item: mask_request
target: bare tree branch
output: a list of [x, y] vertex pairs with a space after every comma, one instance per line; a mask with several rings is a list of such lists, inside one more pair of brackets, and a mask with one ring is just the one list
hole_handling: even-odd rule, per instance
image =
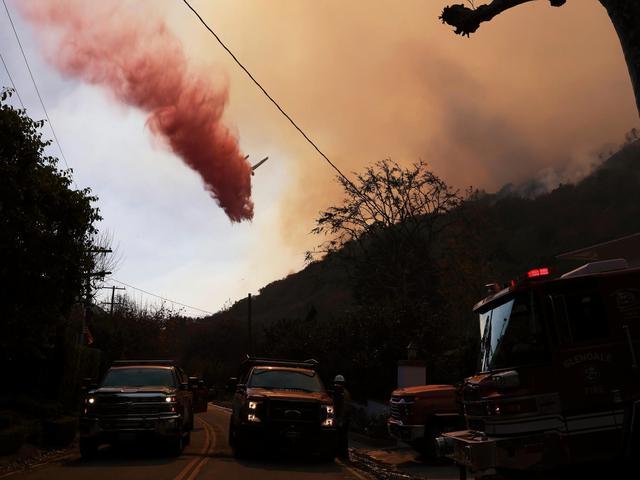
[[312, 252], [307, 252], [306, 261], [311, 261], [319, 255], [337, 253], [350, 261], [344, 263], [355, 280], [362, 279], [367, 288], [369, 294], [386, 296], [397, 301], [403, 301], [423, 295], [430, 288], [429, 283], [437, 268], [432, 247], [437, 238], [452, 222], [442, 220], [463, 203], [459, 193], [427, 169], [427, 165], [421, 160], [406, 169], [388, 159], [376, 163], [355, 177], [357, 181], [350, 183], [338, 178], [346, 196], [340, 205], [332, 206], [320, 214], [312, 232], [330, 238]]
[[[455, 27], [455, 34], [470, 36], [470, 34], [476, 32], [481, 23], [492, 20], [497, 15], [509, 9], [534, 0], [494, 0], [490, 3], [482, 5], [475, 8], [470, 8], [462, 4], [456, 4], [445, 7], [440, 17], [441, 21], [453, 27]], [[565, 4], [567, 0], [549, 0], [551, 6], [559, 7]]]

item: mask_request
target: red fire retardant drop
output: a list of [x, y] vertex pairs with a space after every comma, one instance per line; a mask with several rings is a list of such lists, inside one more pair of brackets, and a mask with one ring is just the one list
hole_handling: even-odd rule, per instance
[[145, 10], [153, 8], [155, 2], [131, 2], [124, 0], [112, 0], [105, 2], [78, 0], [21, 0], [18, 4], [25, 17], [37, 26], [51, 60], [62, 73], [82, 79], [90, 83], [106, 86], [121, 102], [148, 112], [148, 125], [152, 132], [171, 148], [184, 162], [201, 176], [207, 189], [233, 222], [253, 218], [253, 204], [251, 198], [251, 168], [240, 151], [237, 139], [222, 122], [223, 111], [228, 100], [228, 84], [189, 71], [187, 59], [180, 42], [169, 30], [162, 19]]

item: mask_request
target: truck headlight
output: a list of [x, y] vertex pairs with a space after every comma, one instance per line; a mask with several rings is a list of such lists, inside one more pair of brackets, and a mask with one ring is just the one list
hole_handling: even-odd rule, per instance
[[322, 405], [322, 409], [323, 413], [321, 425], [324, 427], [333, 427], [335, 424], [335, 410], [333, 405]]
[[84, 400], [83, 415], [88, 415], [90, 411], [93, 411], [96, 405], [96, 398], [94, 397], [85, 397]]
[[249, 400], [247, 406], [248, 406], [247, 421], [254, 423], [262, 422], [259, 417], [259, 412], [262, 402], [255, 400]]
[[176, 401], [176, 397], [174, 396], [170, 396], [170, 395], [165, 397], [165, 402], [170, 403], [175, 403]]
[[261, 422], [260, 418], [257, 415], [250, 413], [247, 415], [247, 419], [248, 421], [253, 423], [257, 423]]

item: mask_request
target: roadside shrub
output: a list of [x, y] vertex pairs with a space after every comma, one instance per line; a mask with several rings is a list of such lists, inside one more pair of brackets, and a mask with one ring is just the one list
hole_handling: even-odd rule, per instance
[[33, 420], [26, 423], [25, 427], [27, 431], [26, 442], [35, 445], [42, 445], [43, 441], [43, 432], [42, 421]]
[[12, 425], [13, 421], [12, 416], [8, 414], [4, 413], [0, 414], [0, 430], [7, 429]]
[[63, 447], [69, 445], [74, 440], [77, 428], [77, 419], [74, 417], [65, 416], [52, 420], [46, 420], [42, 422], [42, 427], [43, 441], [44, 445], [51, 447]]
[[0, 430], [0, 455], [8, 455], [17, 452], [23, 444], [26, 436], [26, 430], [21, 426], [14, 426], [6, 429]]
[[47, 402], [25, 395], [8, 395], [0, 397], [0, 408], [17, 412], [40, 419], [49, 418], [54, 418], [60, 414], [60, 405], [56, 403]]
[[367, 414], [366, 410], [362, 408], [353, 408], [350, 420], [350, 429], [356, 432], [375, 438], [389, 438], [387, 427], [387, 415], [371, 415]]

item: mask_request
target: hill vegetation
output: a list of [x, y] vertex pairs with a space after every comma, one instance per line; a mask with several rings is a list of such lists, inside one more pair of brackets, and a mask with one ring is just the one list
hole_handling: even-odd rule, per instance
[[[394, 386], [396, 361], [404, 357], [409, 341], [417, 343], [428, 362], [429, 382], [455, 382], [474, 370], [478, 329], [470, 308], [484, 295], [483, 285], [492, 281], [505, 281], [517, 277], [530, 268], [543, 265], [562, 272], [577, 266], [569, 262], [559, 262], [555, 256], [564, 252], [640, 231], [640, 141], [632, 138], [589, 175], [575, 184], [563, 184], [547, 193], [529, 199], [516, 194], [473, 192], [451, 214], [461, 218], [432, 248], [440, 267], [434, 293], [440, 296], [437, 306], [421, 304], [430, 298], [412, 297], [415, 308], [399, 308], [391, 302], [378, 302], [361, 294], [362, 284], [352, 275], [348, 263], [354, 259], [338, 250], [308, 265], [304, 270], [265, 286], [253, 300], [253, 329], [257, 338], [255, 353], [276, 356], [319, 359], [327, 376], [340, 372], [346, 375], [357, 395], [385, 397]], [[201, 357], [198, 368], [212, 381], [221, 382], [230, 375], [246, 350], [247, 300], [241, 300], [225, 311], [197, 322], [198, 334], [181, 355], [190, 363]]]

